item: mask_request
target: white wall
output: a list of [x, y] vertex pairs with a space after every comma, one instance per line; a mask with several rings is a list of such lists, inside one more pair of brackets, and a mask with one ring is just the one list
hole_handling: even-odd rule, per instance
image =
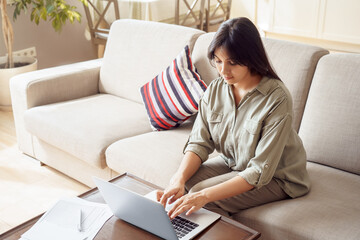
[[256, 25], [269, 37], [294, 41], [320, 46], [333, 51], [360, 52], [360, 1], [358, 0], [290, 0], [233, 0], [232, 17], [246, 16], [253, 20]]
[[[91, 41], [86, 40], [84, 34], [87, 23], [83, 7], [79, 1], [75, 0], [70, 0], [67, 2], [78, 7], [78, 11], [83, 15], [81, 23], [76, 22], [73, 24], [67, 23], [64, 27], [61, 33], [56, 33], [49, 22], [41, 22], [38, 26], [33, 22], [30, 21], [30, 11], [26, 14], [22, 13], [14, 23], [14, 51], [23, 49], [34, 46], [36, 47], [38, 62], [38, 69], [61, 65], [64, 64], [93, 59], [97, 57], [96, 50], [91, 42]], [[6, 52], [3, 38], [1, 33], [0, 40], [0, 55], [3, 56]], [[8, 7], [8, 14], [12, 21], [13, 7]]]
[[253, 21], [255, 22], [256, 20], [256, 10], [255, 12], [256, 6], [256, 0], [232, 0], [231, 12], [230, 16], [231, 18], [242, 17], [247, 17]]

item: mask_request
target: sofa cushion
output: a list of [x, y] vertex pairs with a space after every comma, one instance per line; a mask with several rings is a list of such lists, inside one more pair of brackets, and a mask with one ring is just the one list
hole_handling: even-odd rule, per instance
[[[106, 161], [109, 167], [119, 173], [126, 172], [130, 173], [164, 188], [166, 187], [170, 179], [177, 169], [183, 157], [183, 149], [186, 142], [191, 131], [193, 121], [189, 120], [177, 128], [167, 131], [158, 131], [144, 134], [120, 140], [110, 145], [106, 151]], [[140, 152], [138, 146], [142, 146]]]
[[312, 184], [311, 192], [303, 197], [266, 204], [261, 206], [245, 210], [233, 216], [234, 219], [262, 233], [262, 239], [270, 240], [287, 239], [295, 240], [312, 239], [320, 239], [333, 240], [342, 239], [353, 240], [360, 239], [359, 217], [360, 215], [360, 180], [359, 176], [329, 167], [314, 163], [308, 163], [308, 169]]
[[291, 93], [293, 100], [293, 107], [294, 111], [293, 124], [294, 129], [298, 131], [311, 82], [317, 63], [322, 56], [328, 54], [327, 50], [317, 47], [293, 42], [264, 38], [263, 40], [264, 46], [271, 62], [275, 70], [281, 79], [285, 84]]
[[104, 55], [103, 64], [100, 71], [100, 92], [104, 93], [108, 93], [141, 103], [142, 101], [139, 92], [139, 88], [166, 68], [178, 53], [188, 44], [191, 51], [198, 36], [205, 32], [196, 29], [156, 22], [144, 21], [128, 19], [123, 19], [114, 22], [111, 26], [111, 28]]
[[[164, 188], [169, 184], [170, 179], [177, 170], [184, 155], [183, 153], [184, 147], [190, 134], [196, 116], [193, 116], [177, 128], [166, 131], [159, 131], [147, 133], [120, 140], [109, 146], [106, 152], [106, 162], [111, 169], [119, 173], [128, 172], [157, 185]], [[212, 158], [220, 154], [215, 151], [208, 157]], [[140, 152], [138, 146], [142, 146]]]
[[151, 126], [155, 130], [167, 130], [173, 127], [176, 127], [198, 111], [198, 104], [200, 99], [207, 88], [205, 84], [201, 79], [200, 75], [196, 71], [191, 59], [189, 47], [187, 45], [174, 60], [170, 64], [166, 69], [149, 82], [140, 88], [140, 92], [147, 111]]
[[93, 96], [65, 102], [41, 106], [29, 109], [25, 113], [25, 125], [28, 131], [40, 139], [72, 155], [89, 163], [90, 165], [105, 168], [105, 149], [112, 143], [120, 139], [151, 131], [145, 111], [141, 104], [136, 103], [107, 94], [98, 94]]
[[309, 161], [316, 162], [354, 173], [360, 174], [360, 95], [360, 54], [336, 53], [322, 57], [318, 64], [311, 87], [305, 109], [304, 114], [299, 133], [303, 141]]

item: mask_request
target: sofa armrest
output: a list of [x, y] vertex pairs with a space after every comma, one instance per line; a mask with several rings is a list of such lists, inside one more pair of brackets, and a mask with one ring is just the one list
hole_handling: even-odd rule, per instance
[[10, 81], [10, 87], [17, 139], [19, 148], [23, 152], [34, 157], [32, 142], [32, 135], [27, 132], [24, 123], [24, 112], [28, 109], [38, 106], [85, 97], [99, 93], [99, 75], [102, 59], [97, 59], [88, 61], [40, 70], [22, 74], [13, 77]]

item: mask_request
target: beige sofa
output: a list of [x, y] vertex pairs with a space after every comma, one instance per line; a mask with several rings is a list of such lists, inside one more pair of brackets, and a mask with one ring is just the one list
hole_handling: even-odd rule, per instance
[[[209, 63], [206, 57], [206, 50], [214, 34], [179, 26], [133, 20], [119, 20], [112, 25], [104, 57], [101, 59], [47, 69], [16, 76], [11, 81], [11, 92], [19, 147], [25, 153], [87, 185], [93, 186], [91, 175], [109, 179], [120, 173], [129, 172], [165, 188], [181, 161], [183, 147], [191, 130], [193, 117], [176, 129], [157, 132], [152, 131], [139, 91], [140, 87], [166, 68], [186, 44], [192, 50], [192, 59], [203, 80], [208, 84], [217, 76], [217, 72]], [[308, 156], [308, 169], [313, 185], [309, 194], [301, 198], [277, 202], [246, 210], [236, 214], [233, 218], [261, 232], [261, 239], [360, 239], [360, 99], [360, 54], [329, 54], [326, 50], [312, 46], [264, 38], [265, 47], [274, 67], [292, 94], [294, 107], [294, 126], [303, 140]]]

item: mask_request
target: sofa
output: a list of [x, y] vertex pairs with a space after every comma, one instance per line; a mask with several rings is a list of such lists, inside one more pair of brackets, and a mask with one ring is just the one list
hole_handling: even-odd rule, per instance
[[[59, 171], [93, 188], [92, 176], [110, 179], [121, 173], [128, 172], [164, 188], [179, 165], [183, 155], [182, 151], [191, 129], [196, 113], [176, 128], [160, 131], [153, 131], [139, 89], [169, 66], [185, 45], [189, 46], [192, 61], [203, 81], [208, 84], [219, 75], [207, 60], [207, 47], [215, 34], [181, 26], [135, 20], [118, 20], [112, 24], [105, 51], [104, 58], [35, 71], [13, 77], [10, 84], [16, 130], [19, 148], [22, 152]], [[232, 218], [260, 232], [262, 239], [315, 239], [319, 240], [342, 239], [360, 239], [360, 76], [360, 55], [349, 53], [331, 53], [319, 47], [275, 39], [263, 38], [264, 46], [273, 66], [293, 96], [293, 126], [303, 141], [307, 154], [307, 167], [312, 183], [311, 192], [303, 197], [266, 204], [237, 213]]]

